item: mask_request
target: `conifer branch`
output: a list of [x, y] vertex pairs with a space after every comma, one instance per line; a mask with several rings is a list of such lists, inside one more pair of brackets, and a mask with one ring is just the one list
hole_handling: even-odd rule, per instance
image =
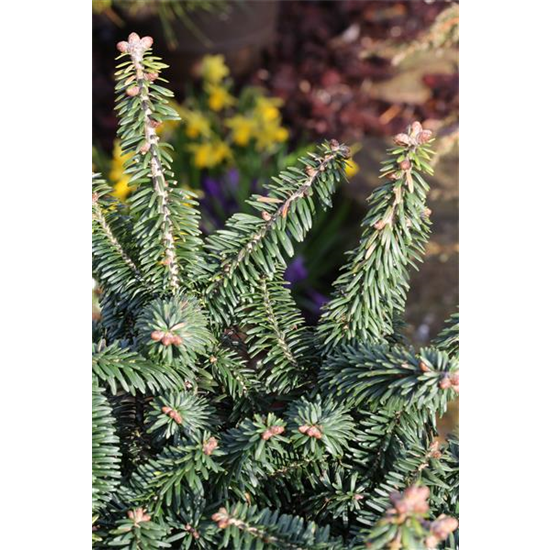
[[448, 353], [449, 357], [456, 357], [458, 360], [459, 352], [459, 315], [457, 311], [448, 318], [445, 322], [445, 326], [435, 339], [433, 343], [436, 347]]
[[208, 365], [211, 370], [214, 377], [234, 400], [240, 398], [245, 397], [257, 389], [259, 382], [253, 370], [246, 365], [244, 360], [233, 350], [218, 345], [212, 351], [208, 361]]
[[211, 474], [222, 472], [222, 467], [219, 463], [219, 457], [222, 453], [218, 447], [216, 439], [210, 436], [207, 431], [198, 436], [179, 445], [166, 447], [160, 455], [139, 466], [130, 481], [130, 486], [134, 496], [134, 500], [142, 505], [149, 506], [153, 515], [157, 515], [163, 507], [178, 509], [184, 502], [188, 495], [203, 489], [203, 484]]
[[282, 249], [291, 257], [293, 253], [292, 241], [301, 241], [311, 226], [314, 209], [313, 196], [325, 206], [329, 206], [337, 182], [344, 178], [345, 161], [349, 154], [349, 148], [334, 141], [319, 148], [318, 154], [298, 159], [305, 167], [304, 171], [292, 167], [282, 172], [270, 187], [268, 196], [253, 196], [249, 203], [252, 207], [261, 212], [261, 217], [242, 214], [237, 214], [228, 220], [225, 228], [208, 237], [206, 247], [208, 251], [209, 275], [206, 297], [219, 306], [213, 313], [220, 319], [229, 319], [227, 308], [232, 310], [238, 302], [238, 292], [246, 291], [249, 284], [264, 275], [270, 276], [286, 262], [279, 249]]
[[[93, 214], [92, 219], [98, 225], [97, 230], [102, 232], [102, 234], [105, 239], [110, 245], [113, 251], [118, 254], [123, 262], [131, 271], [136, 278], [141, 281], [142, 279], [138, 269], [131, 258], [126, 254], [121, 245], [113, 233], [108, 223], [100, 203], [97, 193], [93, 193], [92, 198], [92, 208]], [[99, 175], [95, 173], [94, 177]]]
[[382, 345], [374, 346], [362, 345], [355, 349], [349, 346], [344, 346], [328, 358], [321, 368], [319, 379], [323, 391], [354, 407], [379, 403], [387, 407], [413, 405], [420, 408], [424, 407], [434, 411], [444, 412], [449, 401], [459, 389], [458, 368], [458, 360], [449, 358], [446, 353], [433, 348], [422, 349], [418, 355], [403, 347]]
[[259, 280], [259, 289], [261, 294], [262, 302], [267, 317], [267, 321], [274, 335], [278, 346], [289, 364], [296, 369], [298, 366], [298, 362], [291, 349], [291, 344], [287, 341], [286, 336], [280, 324], [280, 320], [278, 320], [274, 309], [273, 298], [270, 294], [267, 282], [265, 278]]
[[192, 265], [197, 261], [193, 257], [200, 247], [198, 224], [198, 214], [195, 210], [196, 203], [192, 193], [170, 188], [169, 177], [173, 176], [169, 166], [171, 159], [155, 130], [163, 120], [179, 120], [177, 113], [167, 105], [166, 97], [170, 97], [173, 93], [155, 83], [159, 76], [159, 71], [166, 66], [148, 53], [153, 41], [149, 36], [141, 38], [133, 32], [127, 42], [120, 42], [118, 47], [122, 54], [130, 56], [130, 61], [121, 64], [117, 73], [118, 89], [117, 106], [121, 118], [120, 131], [122, 153], [132, 152], [133, 156], [126, 168], [126, 172], [131, 175], [130, 182], [137, 186], [138, 190], [130, 200], [131, 213], [138, 218], [134, 230], [135, 237], [140, 249], [140, 264], [156, 291], [161, 294], [178, 292], [182, 286], [182, 261]]
[[120, 342], [116, 341], [107, 346], [104, 340], [97, 344], [93, 344], [92, 355], [92, 371], [99, 379], [110, 387], [111, 391], [114, 395], [119, 387], [133, 395], [138, 391], [144, 393], [149, 389], [150, 391], [173, 390], [181, 387], [184, 383], [179, 373], [168, 366], [148, 362], [137, 353], [122, 346]]
[[349, 442], [355, 434], [355, 424], [348, 409], [336, 403], [330, 398], [323, 399], [318, 395], [314, 400], [308, 401], [303, 396], [292, 403], [286, 414], [289, 432], [292, 434], [291, 439], [294, 445], [303, 450], [304, 455], [312, 455], [321, 457], [325, 451], [336, 457], [342, 456], [349, 447]]
[[388, 152], [393, 158], [383, 163], [382, 177], [390, 181], [375, 190], [369, 198], [370, 208], [362, 223], [364, 228], [358, 248], [349, 253], [350, 259], [335, 282], [332, 300], [325, 307], [319, 324], [318, 333], [324, 351], [328, 352], [341, 343], [355, 340], [376, 342], [387, 341], [394, 331], [394, 317], [404, 309], [409, 276], [407, 269], [421, 259], [424, 243], [428, 240], [429, 212], [425, 205], [428, 186], [420, 172], [433, 173], [429, 165], [431, 133], [415, 121], [406, 134], [400, 134], [394, 138], [398, 146]]
[[112, 201], [106, 200], [106, 195], [110, 190], [100, 174], [92, 174], [92, 247], [93, 271], [100, 284], [104, 286], [102, 290], [122, 294], [131, 286], [140, 287], [143, 282], [142, 276], [134, 262], [128, 255], [114, 233], [108, 221], [108, 211], [113, 209]]
[[92, 384], [92, 505], [92, 512], [99, 510], [107, 503], [118, 486], [120, 478], [120, 452], [118, 448], [119, 440], [116, 434], [115, 423], [110, 406], [102, 390], [95, 380]]
[[127, 88], [126, 93], [131, 96], [135, 93], [139, 98], [139, 104], [143, 114], [144, 134], [144, 144], [140, 147], [140, 152], [149, 152], [150, 156], [149, 165], [153, 181], [153, 187], [159, 200], [159, 208], [162, 219], [162, 235], [165, 252], [164, 262], [169, 273], [169, 281], [173, 291], [177, 291], [179, 287], [179, 267], [176, 261], [175, 245], [173, 227], [168, 204], [168, 187], [160, 157], [158, 144], [159, 140], [156, 131], [159, 122], [153, 118], [153, 110], [148, 88], [150, 80], [145, 76], [153, 73], [146, 73], [143, 61], [145, 51], [151, 47], [153, 40], [149, 37], [140, 38], [133, 32], [129, 37], [127, 45], [121, 46], [122, 50], [126, 49], [130, 56], [135, 72], [135, 85], [133, 82], [131, 88]]
[[186, 391], [180, 391], [160, 395], [151, 402], [146, 421], [148, 433], [153, 434], [156, 440], [163, 443], [167, 440], [176, 445], [181, 441], [197, 435], [202, 431], [211, 430], [218, 423], [215, 412], [205, 399]]
[[391, 505], [386, 511], [384, 517], [380, 519], [374, 528], [367, 536], [366, 547], [373, 550], [418, 550], [422, 549], [433, 550], [443, 541], [447, 539], [458, 526], [458, 521], [454, 518], [442, 515], [433, 521], [428, 521], [429, 508], [428, 499], [430, 492], [426, 486], [411, 486], [401, 493], [397, 492], [392, 493], [390, 497]]
[[247, 506], [239, 503], [229, 508], [222, 507], [212, 516], [212, 520], [217, 523], [218, 528], [224, 531], [224, 537], [220, 548], [232, 548], [241, 541], [246, 543], [248, 547], [257, 547], [254, 542], [267, 550], [343, 550], [344, 547], [342, 541], [331, 537], [328, 528], [321, 528], [310, 522], [306, 523], [302, 518], [286, 515], [280, 515], [267, 509], [258, 510], [255, 506]]
[[372, 411], [364, 416], [357, 429], [356, 447], [352, 448], [353, 456], [353, 462], [359, 466], [363, 472], [367, 472], [370, 478], [377, 479], [380, 473], [388, 470], [400, 458], [410, 442], [419, 441], [425, 435], [435, 436], [436, 432], [435, 427], [431, 425], [431, 418], [427, 411], [415, 407], [391, 409], [380, 409], [374, 406]]
[[148, 288], [141, 273], [128, 252], [131, 247], [125, 238], [127, 230], [120, 214], [120, 205], [110, 195], [111, 189], [99, 174], [92, 174], [92, 274], [99, 285], [100, 295], [101, 315], [98, 333], [110, 340], [128, 337], [134, 316], [148, 295]]
[[166, 527], [152, 520], [150, 516], [145, 509], [140, 507], [134, 509], [128, 510], [127, 517], [118, 521], [115, 528], [110, 533], [111, 539], [109, 542], [109, 546], [135, 550], [156, 550], [162, 548], [170, 548], [170, 544], [165, 542], [168, 533]]
[[237, 317], [241, 322], [242, 330], [246, 333], [245, 342], [250, 358], [259, 358], [257, 365], [260, 378], [265, 381], [267, 390], [283, 394], [304, 383], [307, 364], [311, 363], [312, 341], [302, 316], [295, 303], [288, 288], [286, 288], [282, 272], [278, 270], [271, 280], [264, 276], [254, 283], [250, 293], [244, 296], [244, 303], [237, 311]]
[[274, 462], [279, 457], [284, 457], [287, 453], [286, 446], [289, 441], [284, 435], [285, 431], [285, 423], [270, 412], [266, 417], [257, 414], [251, 419], [245, 419], [238, 427], [228, 430], [222, 437], [222, 446], [226, 453], [223, 461], [231, 477], [224, 480], [225, 484], [248, 489], [252, 491], [258, 486], [259, 480], [266, 477], [274, 471]]
[[392, 495], [397, 491], [401, 491], [414, 484], [426, 483], [427, 478], [433, 486], [445, 487], [445, 482], [441, 467], [441, 461], [442, 453], [434, 442], [425, 437], [415, 441], [409, 441], [401, 456], [387, 470], [382, 480], [374, 480], [365, 496], [365, 507], [358, 514], [357, 521], [367, 527], [361, 532], [368, 534], [390, 503]]

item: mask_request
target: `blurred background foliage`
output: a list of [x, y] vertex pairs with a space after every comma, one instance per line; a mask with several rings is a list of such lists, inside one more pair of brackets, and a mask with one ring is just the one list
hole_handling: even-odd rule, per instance
[[194, 189], [200, 197], [204, 232], [216, 230], [233, 212], [248, 209], [245, 200], [251, 192], [261, 192], [263, 184], [312, 144], [328, 137], [349, 143], [354, 154], [348, 174], [351, 183], [342, 186], [335, 198], [335, 208], [327, 214], [321, 213], [306, 243], [301, 246], [285, 275], [308, 321], [314, 322], [344, 259], [344, 252], [355, 245], [366, 206], [365, 199], [377, 184], [379, 164], [392, 136], [416, 119], [437, 135], [437, 167], [429, 199], [433, 223], [433, 234], [422, 269], [412, 277], [407, 314], [412, 342], [420, 346], [436, 334], [458, 301], [458, 4], [449, 2], [344, 0], [340, 1], [163, 1], [93, 0], [93, 163], [112, 183], [115, 194], [124, 200], [131, 194], [115, 134], [113, 75], [116, 43], [133, 31], [154, 37], [156, 51], [170, 65], [165, 74], [176, 94], [175, 107], [183, 120], [161, 127], [165, 139], [172, 143], [176, 178], [182, 186]]

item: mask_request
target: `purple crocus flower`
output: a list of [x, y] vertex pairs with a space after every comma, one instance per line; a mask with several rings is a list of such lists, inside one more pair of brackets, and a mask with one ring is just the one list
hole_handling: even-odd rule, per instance
[[292, 284], [295, 284], [307, 278], [308, 273], [303, 256], [297, 255], [288, 266], [285, 272], [285, 279]]
[[237, 169], [233, 168], [232, 168], [228, 170], [227, 175], [227, 180], [230, 187], [234, 190], [238, 189], [239, 179], [239, 173]]
[[223, 197], [222, 188], [219, 181], [207, 176], [203, 180], [203, 187], [205, 191], [206, 195], [221, 200]]

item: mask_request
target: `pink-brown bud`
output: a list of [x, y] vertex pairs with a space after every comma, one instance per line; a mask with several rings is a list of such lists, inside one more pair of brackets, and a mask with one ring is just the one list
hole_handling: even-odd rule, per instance
[[172, 419], [178, 424], [181, 425], [183, 421], [183, 420], [179, 412], [173, 409], [169, 412], [168, 416]]
[[173, 344], [178, 346], [182, 344], [183, 343], [183, 339], [178, 335], [177, 334], [173, 335], [173, 340], [172, 342]]
[[410, 132], [413, 137], [416, 137], [419, 133], [423, 131], [423, 127], [419, 121], [416, 121], [412, 123], [410, 128]]
[[198, 540], [199, 538], [200, 540], [200, 533], [188, 523], [188, 524], [185, 525], [184, 530], [191, 533], [194, 538]]
[[129, 43], [125, 41], [121, 41], [117, 43], [117, 48], [121, 53], [125, 53], [127, 52], [129, 47]]
[[173, 342], [173, 335], [170, 333], [166, 333], [162, 339], [162, 343], [164, 346], [168, 346], [172, 344]]
[[137, 526], [141, 523], [150, 521], [151, 517], [145, 513], [144, 509], [138, 508], [134, 510], [129, 510], [127, 514], [129, 518], [133, 520], [135, 526]]
[[128, 40], [128, 41], [130, 45], [134, 45], [138, 43], [140, 41], [140, 37], [137, 33], [133, 32], [129, 35]]
[[431, 458], [437, 459], [441, 458], [442, 454], [440, 450], [440, 445], [439, 441], [435, 440], [430, 444], [428, 456]]
[[204, 454], [210, 456], [213, 452], [218, 446], [217, 440], [213, 437], [210, 437], [207, 441], [203, 446], [203, 450]]
[[457, 373], [453, 373], [450, 377], [450, 381], [452, 389], [458, 393], [459, 393], [459, 372], [455, 372]]
[[411, 163], [409, 159], [404, 159], [404, 160], [400, 162], [400, 168], [405, 171], [409, 170], [411, 167]]
[[419, 369], [423, 372], [425, 373], [430, 371], [430, 368], [422, 361], [420, 361], [419, 365]]
[[306, 425], [303, 425], [299, 427], [298, 430], [300, 433], [304, 434], [308, 431], [310, 427]]
[[411, 144], [411, 139], [408, 135], [404, 133], [401, 133], [394, 136], [394, 143], [399, 146], [407, 146]]
[[141, 45], [145, 50], [150, 48], [153, 44], [153, 38], [149, 36], [145, 36], [140, 40]]
[[452, 386], [450, 378], [448, 373], [444, 373], [440, 379], [439, 384], [440, 389], [444, 390], [448, 389]]
[[311, 426], [307, 431], [307, 435], [310, 437], [317, 438], [315, 439], [320, 439], [322, 438], [322, 434], [320, 430], [315, 426]]
[[140, 90], [138, 86], [133, 86], [128, 88], [127, 87], [126, 93], [128, 96], [133, 97], [137, 96], [140, 92]]
[[424, 486], [417, 487], [413, 486], [405, 490], [403, 494], [393, 493], [390, 495], [390, 499], [396, 510], [400, 514], [407, 515], [412, 513], [415, 514], [424, 514], [428, 512], [429, 508], [427, 500], [430, 493], [428, 488]]
[[433, 535], [441, 541], [445, 540], [452, 532], [456, 530], [458, 526], [458, 522], [455, 518], [442, 515], [431, 523], [431, 531]]
[[171, 408], [167, 406], [163, 406], [161, 409], [161, 410], [163, 413], [168, 415], [172, 410]]
[[417, 142], [420, 144], [424, 144], [428, 142], [432, 137], [433, 133], [431, 130], [423, 130], [418, 134], [417, 138]]
[[265, 441], [269, 440], [273, 435], [273, 433], [271, 429], [266, 429], [262, 434], [261, 438]]
[[283, 433], [284, 433], [285, 429], [283, 426], [274, 426], [270, 428], [273, 435], [279, 435]]
[[331, 139], [329, 142], [329, 145], [332, 151], [334, 151], [338, 150], [340, 146], [339, 142], [335, 139]]
[[151, 339], [158, 342], [164, 338], [165, 334], [164, 332], [157, 330], [156, 330], [151, 333]]
[[141, 146], [140, 149], [140, 153], [145, 154], [150, 150], [151, 144], [148, 142], [147, 142]]
[[222, 507], [218, 512], [212, 515], [212, 520], [218, 524], [218, 528], [225, 529], [229, 525], [229, 521], [231, 518], [227, 510]]
[[262, 211], [261, 214], [261, 215], [264, 221], [269, 221], [273, 218], [272, 217], [270, 213], [266, 211]]
[[379, 220], [374, 224], [374, 228], [378, 230], [382, 230], [384, 228], [386, 224], [384, 220]]
[[393, 172], [387, 175], [387, 176], [390, 180], [394, 181], [398, 180], [402, 178], [402, 173], [400, 172]]
[[146, 79], [151, 82], [155, 81], [158, 77], [160, 75], [156, 72], [149, 72], [151, 73], [146, 73], [145, 76]]
[[429, 535], [425, 540], [425, 545], [428, 550], [433, 550], [436, 548], [440, 541], [438, 538], [433, 535]]

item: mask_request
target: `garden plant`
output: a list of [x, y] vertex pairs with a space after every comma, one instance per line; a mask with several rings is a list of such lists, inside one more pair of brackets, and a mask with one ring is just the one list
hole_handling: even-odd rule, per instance
[[132, 34], [117, 46], [121, 54], [116, 79], [121, 153], [132, 153], [124, 168], [136, 190], [127, 202], [120, 202], [100, 174], [93, 174], [93, 273], [100, 289], [101, 314], [93, 329], [92, 395], [92, 477], [93, 543], [96, 548], [297, 549], [428, 549], [458, 548], [458, 438], [454, 435], [442, 443], [435, 424], [458, 391], [458, 317], [454, 315], [432, 345], [415, 352], [402, 335], [409, 269], [419, 264], [429, 233], [428, 186], [422, 174], [432, 172], [429, 163], [432, 134], [416, 122], [399, 135], [382, 166], [382, 184], [371, 194], [359, 244], [348, 255], [317, 327], [306, 326], [281, 275], [296, 243], [305, 239], [317, 209], [328, 209], [337, 184], [344, 181], [349, 149], [332, 139], [275, 177], [264, 195], [252, 195], [249, 202], [257, 214], [234, 214], [221, 229], [204, 238], [200, 232], [196, 197], [173, 180], [170, 148], [159, 139], [158, 126], [178, 116], [169, 104], [170, 91], [160, 85], [163, 62], [152, 54], [153, 39]]

